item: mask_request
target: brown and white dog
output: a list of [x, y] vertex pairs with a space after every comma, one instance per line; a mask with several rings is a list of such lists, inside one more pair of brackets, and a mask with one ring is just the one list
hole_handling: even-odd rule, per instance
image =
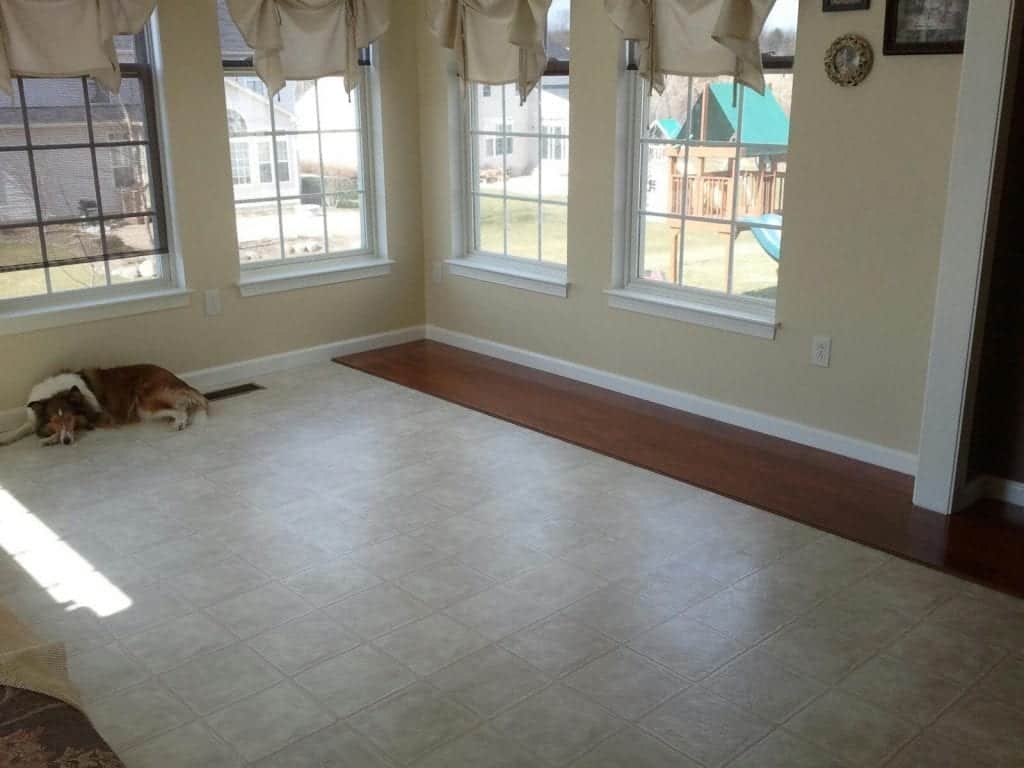
[[169, 371], [154, 365], [137, 365], [105, 369], [91, 368], [75, 373], [63, 373], [50, 377], [32, 388], [26, 408], [26, 421], [20, 428], [0, 437], [0, 445], [10, 444], [34, 432], [40, 437], [44, 445], [73, 444], [77, 429], [91, 429], [97, 426], [117, 426], [141, 421], [169, 420], [177, 430], [184, 430], [197, 415], [206, 415], [208, 403], [205, 397]]

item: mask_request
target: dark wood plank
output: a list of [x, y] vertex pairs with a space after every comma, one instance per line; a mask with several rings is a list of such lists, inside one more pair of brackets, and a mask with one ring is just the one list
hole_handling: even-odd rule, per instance
[[337, 362], [386, 379], [712, 491], [835, 534], [1006, 591], [1024, 595], [1024, 518], [985, 510], [947, 518], [912, 505], [913, 477], [886, 469], [528, 368], [434, 342], [421, 341], [339, 358]]

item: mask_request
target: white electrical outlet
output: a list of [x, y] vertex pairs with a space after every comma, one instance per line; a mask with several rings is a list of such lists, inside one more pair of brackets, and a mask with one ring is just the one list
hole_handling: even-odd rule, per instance
[[205, 314], [209, 317], [217, 316], [222, 314], [222, 306], [221, 295], [219, 289], [209, 289], [204, 292], [205, 306]]
[[442, 261], [436, 261], [433, 263], [432, 276], [433, 281], [436, 285], [442, 283], [444, 265]]
[[826, 368], [830, 366], [831, 350], [831, 338], [827, 336], [812, 336], [811, 361], [812, 365]]

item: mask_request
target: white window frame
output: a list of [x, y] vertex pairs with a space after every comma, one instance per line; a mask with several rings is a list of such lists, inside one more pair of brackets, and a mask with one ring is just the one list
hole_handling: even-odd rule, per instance
[[[641, 141], [647, 109], [648, 85], [637, 71], [628, 68], [623, 72], [620, 99], [620, 159], [616, 180], [620, 190], [622, 215], [616, 223], [620, 231], [616, 238], [618, 243], [613, 264], [612, 287], [605, 292], [611, 308], [672, 319], [773, 340], [779, 324], [776, 318], [776, 301], [678, 285], [642, 278], [640, 272], [643, 243], [643, 215], [641, 209], [646, 160], [644, 150], [647, 145]], [[742, 103], [739, 112], [739, 126], [742, 131]]]
[[190, 306], [192, 291], [186, 287], [184, 265], [177, 247], [178, 238], [174, 187], [168, 182], [173, 176], [170, 145], [168, 141], [167, 112], [164, 83], [164, 63], [160, 44], [160, 12], [156, 9], [145, 27], [151, 63], [153, 111], [156, 117], [153, 127], [159, 146], [159, 166], [164, 204], [166, 250], [159, 255], [159, 274], [156, 278], [130, 283], [0, 300], [0, 336], [17, 334]]
[[[485, 153], [489, 153], [486, 141], [493, 140], [495, 153], [488, 157], [504, 159], [515, 150], [514, 138], [530, 138], [538, 141], [538, 164], [543, 140], [543, 117], [538, 106], [538, 128], [536, 133], [513, 132], [513, 122], [504, 118], [505, 100], [501, 86], [492, 86], [502, 100], [503, 118], [493, 122], [492, 131], [503, 134], [490, 136], [487, 131], [472, 131], [469, 126], [478, 124], [476, 89], [474, 85], [465, 88], [459, 100], [460, 118], [457, 124], [464, 127], [459, 130], [454, 144], [459, 147], [462, 231], [460, 235], [466, 247], [445, 262], [450, 274], [563, 298], [567, 297], [569, 287], [567, 265], [546, 261], [484, 251], [476, 247], [478, 210], [474, 198], [474, 153], [478, 151], [476, 144], [480, 137], [485, 137]], [[563, 206], [568, 210], [569, 201], [540, 200], [527, 202], [538, 203], [538, 217], [542, 212], [542, 205]], [[538, 228], [538, 256], [542, 253], [542, 219]], [[542, 96], [543, 78], [537, 87], [538, 105]], [[571, 76], [557, 72], [550, 77], [568, 77], [571, 91]], [[516, 199], [503, 194], [502, 200]], [[567, 132], [562, 138], [567, 141], [571, 138]], [[497, 152], [500, 143], [503, 154]], [[515, 85], [506, 85], [507, 90]]]
[[[374, 43], [368, 53], [370, 64], [363, 67], [363, 81], [351, 97], [357, 101], [360, 138], [359, 170], [363, 200], [362, 233], [362, 247], [357, 249], [270, 261], [239, 264], [239, 289], [242, 296], [251, 296], [388, 275], [394, 262], [389, 259], [386, 235], [386, 204], [385, 197], [379, 62], [379, 43]], [[265, 137], [247, 137], [251, 140], [270, 142], [274, 185], [281, 183], [276, 169], [291, 159], [280, 157], [280, 146], [287, 141], [283, 135], [269, 135]], [[223, 76], [256, 76], [252, 67], [224, 67]], [[259, 179], [257, 166], [253, 180]], [[292, 179], [290, 166], [287, 182]], [[283, 219], [280, 223], [283, 239]], [[272, 123], [274, 112], [270, 109]]]

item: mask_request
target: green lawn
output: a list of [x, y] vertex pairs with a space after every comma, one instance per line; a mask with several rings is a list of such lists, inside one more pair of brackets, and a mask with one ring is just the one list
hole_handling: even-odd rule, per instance
[[[686, 235], [683, 278], [684, 286], [720, 291], [727, 289], [729, 235], [707, 230], [699, 230], [694, 227]], [[737, 237], [734, 252], [734, 293], [765, 298], [775, 298], [778, 266], [760, 247], [749, 231]], [[509, 200], [508, 255], [537, 259], [537, 205]], [[668, 277], [670, 264], [675, 257], [673, 246], [675, 232], [662, 218], [650, 217], [645, 234], [644, 270], [653, 278]], [[567, 242], [567, 207], [550, 205], [543, 208], [543, 259], [550, 262], [566, 264]], [[501, 199], [480, 198], [481, 249], [497, 253], [504, 252], [503, 221], [504, 211]]]

